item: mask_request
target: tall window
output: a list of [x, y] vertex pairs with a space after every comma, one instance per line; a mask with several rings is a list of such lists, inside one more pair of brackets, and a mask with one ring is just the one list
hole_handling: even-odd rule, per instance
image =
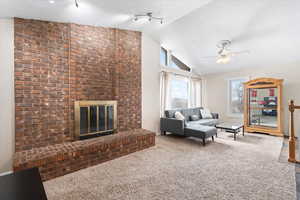
[[[165, 67], [163, 71], [162, 69], [160, 84], [161, 116], [163, 116], [165, 110], [172, 109], [190, 108], [197, 107], [201, 107], [201, 79], [195, 74], [191, 74], [191, 68], [189, 67], [176, 57], [164, 48], [161, 47], [160, 54], [160, 64]], [[169, 68], [177, 69], [178, 70], [173, 70]]]
[[163, 66], [167, 66], [168, 64], [168, 60], [167, 62], [168, 58], [168, 55], [167, 50], [161, 47], [160, 54], [160, 64]]
[[170, 105], [169, 105], [171, 109], [183, 108], [187, 108], [189, 99], [188, 97], [189, 93], [189, 88], [188, 86], [189, 82], [187, 78], [174, 76], [170, 79], [170, 83], [169, 100]]
[[181, 61], [177, 58], [175, 56], [171, 55], [170, 64], [169, 66], [173, 68], [174, 68], [186, 71], [190, 71], [191, 69]]
[[160, 50], [160, 64], [163, 66], [173, 68], [190, 72], [191, 70], [191, 68], [189, 67], [176, 57], [173, 55], [168, 51], [165, 48], [161, 47]]
[[228, 102], [228, 114], [232, 116], [241, 116], [243, 113], [243, 98], [244, 94], [243, 89], [243, 83], [247, 81], [247, 79], [245, 78], [237, 78], [239, 79], [234, 79], [228, 80], [228, 84], [229, 92], [228, 97], [229, 95]]
[[161, 78], [161, 111], [163, 112], [164, 110], [173, 109], [189, 108], [200, 107], [202, 103], [201, 100], [201, 80], [197, 78], [193, 78], [185, 76], [179, 75], [175, 75], [171, 73], [163, 72]]

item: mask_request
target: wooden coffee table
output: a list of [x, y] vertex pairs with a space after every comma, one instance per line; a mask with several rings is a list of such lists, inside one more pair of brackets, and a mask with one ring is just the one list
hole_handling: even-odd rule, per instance
[[240, 131], [242, 128], [242, 133], [244, 137], [244, 127], [243, 123], [233, 122], [224, 122], [222, 123], [221, 123], [217, 125], [216, 126], [217, 129], [225, 130], [227, 132], [233, 133], [234, 135], [234, 140], [236, 140], [236, 136]]

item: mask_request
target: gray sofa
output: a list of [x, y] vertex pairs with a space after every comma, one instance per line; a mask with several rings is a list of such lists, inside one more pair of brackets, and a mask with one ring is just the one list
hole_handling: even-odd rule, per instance
[[[214, 136], [217, 136], [217, 130], [215, 127], [218, 123], [219, 115], [216, 113], [212, 113], [213, 118], [211, 119], [204, 119], [202, 118], [200, 110], [204, 108], [201, 107], [197, 107], [199, 108], [180, 109], [174, 110], [166, 110], [165, 113], [165, 117], [161, 118], [160, 121], [160, 128], [163, 135], [166, 135], [166, 132], [168, 132], [179, 135], [186, 136], [191, 136], [201, 138], [203, 142], [203, 145], [205, 145], [205, 140], [210, 137], [214, 140]], [[177, 120], [175, 117], [175, 112], [178, 111], [182, 113], [185, 118], [185, 120]], [[200, 118], [198, 119], [191, 119], [193, 118], [191, 117], [196, 115]]]

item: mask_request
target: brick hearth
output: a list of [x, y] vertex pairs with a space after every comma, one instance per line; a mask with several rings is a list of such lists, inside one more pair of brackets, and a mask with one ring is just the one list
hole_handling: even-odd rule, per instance
[[30, 150], [17, 152], [14, 159], [14, 170], [17, 171], [34, 167], [38, 167], [44, 181], [76, 171], [85, 168], [110, 160], [147, 148], [155, 145], [155, 133], [142, 129], [137, 129], [135, 130], [121, 132], [117, 134], [86, 140], [66, 143], [47, 146], [48, 147], [35, 148]]

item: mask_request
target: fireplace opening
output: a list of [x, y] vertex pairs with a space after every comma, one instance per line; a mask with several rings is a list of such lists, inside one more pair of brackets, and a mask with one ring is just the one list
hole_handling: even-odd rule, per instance
[[75, 101], [75, 131], [77, 139], [84, 139], [96, 136], [111, 134], [115, 132], [117, 128], [117, 101]]

